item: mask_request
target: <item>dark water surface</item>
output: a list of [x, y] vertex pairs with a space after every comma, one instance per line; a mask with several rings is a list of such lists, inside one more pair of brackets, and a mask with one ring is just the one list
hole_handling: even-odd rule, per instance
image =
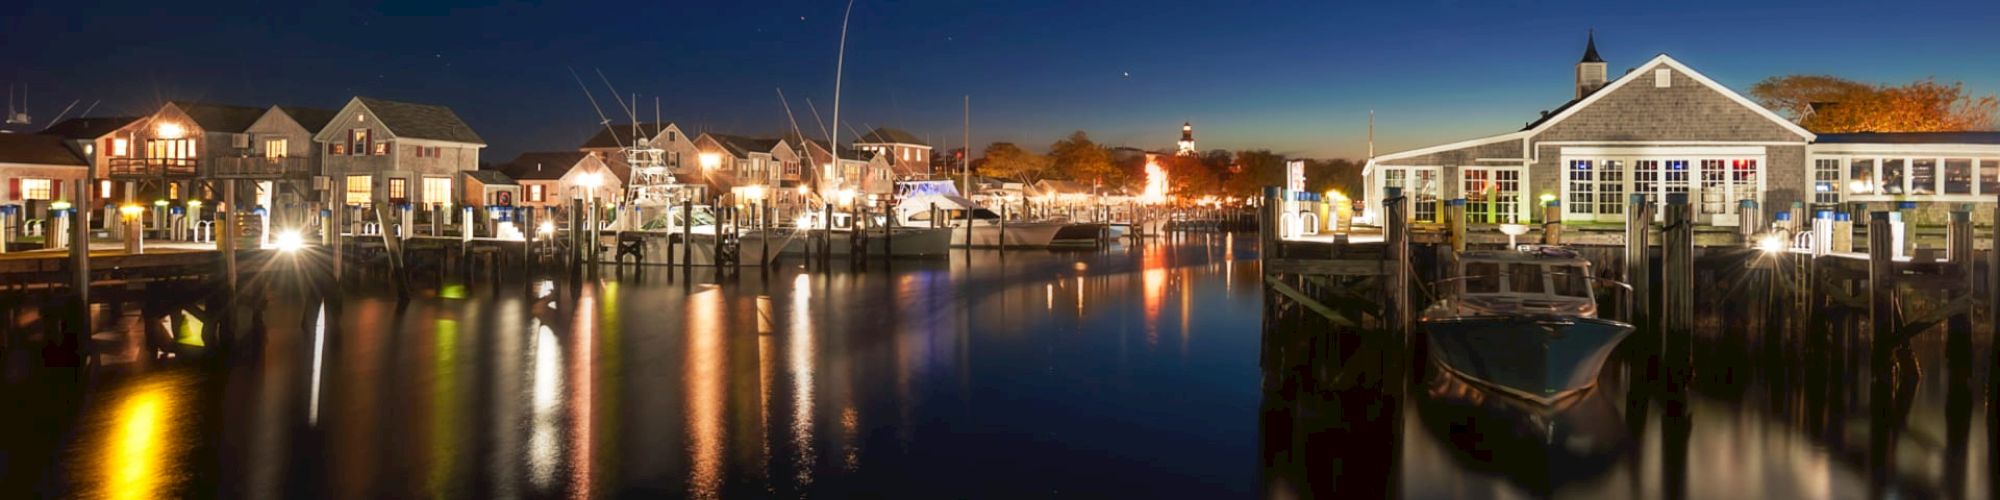
[[[0, 439], [0, 496], [336, 498], [750, 497], [1483, 498], [1552, 496], [1661, 498], [1990, 497], [1993, 490], [1985, 374], [1955, 392], [1946, 381], [1941, 334], [1918, 338], [1924, 378], [1893, 412], [1874, 412], [1865, 377], [1844, 382], [1790, 368], [1793, 334], [1773, 333], [1805, 323], [1753, 300], [1711, 311], [1692, 388], [1674, 396], [1654, 386], [1638, 354], [1623, 355], [1606, 368], [1601, 389], [1560, 411], [1528, 411], [1443, 376], [1400, 383], [1390, 356], [1293, 308], [1269, 308], [1250, 237], [1205, 237], [1099, 252], [988, 252], [863, 271], [805, 272], [793, 265], [722, 281], [654, 271], [571, 284], [562, 279], [434, 285], [401, 309], [380, 286], [353, 291], [337, 311], [275, 299], [264, 313], [262, 341], [225, 355], [189, 349], [175, 358], [156, 357], [137, 334], [98, 334], [101, 364], [85, 376], [30, 368], [40, 359], [10, 350]], [[113, 329], [141, 330], [131, 314]]]

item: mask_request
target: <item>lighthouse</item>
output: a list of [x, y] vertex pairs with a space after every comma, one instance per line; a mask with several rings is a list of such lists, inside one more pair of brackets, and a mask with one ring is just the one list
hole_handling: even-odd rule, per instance
[[1193, 156], [1197, 154], [1193, 137], [1191, 122], [1184, 122], [1181, 137], [1179, 141], [1177, 155], [1182, 156]]

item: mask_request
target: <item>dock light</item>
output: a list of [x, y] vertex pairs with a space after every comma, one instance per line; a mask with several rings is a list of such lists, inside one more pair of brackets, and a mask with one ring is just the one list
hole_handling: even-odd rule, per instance
[[70, 209], [72, 205], [66, 201], [59, 200], [50, 203], [49, 207], [53, 210], [62, 211]]
[[597, 172], [590, 172], [579, 177], [579, 184], [589, 189], [594, 190], [601, 186], [603, 182], [601, 174]]
[[720, 166], [720, 158], [718, 154], [714, 153], [699, 153], [698, 160], [701, 167], [706, 170], [713, 170]]
[[200, 200], [191, 199], [186, 202], [186, 205], [190, 211], [198, 210], [203, 204]]
[[745, 188], [744, 191], [746, 197], [753, 199], [762, 199], [764, 196], [764, 187], [760, 185], [753, 185]]
[[538, 234], [545, 236], [553, 235], [555, 231], [555, 225], [553, 221], [549, 220], [543, 220], [539, 225], [537, 229]]
[[1773, 254], [1782, 252], [1786, 250], [1786, 243], [1784, 239], [1777, 234], [1766, 234], [1759, 239], [1756, 245], [1758, 249], [1767, 254]]
[[119, 212], [127, 221], [136, 220], [144, 213], [145, 209], [141, 205], [134, 203], [129, 203], [119, 207]]
[[1540, 195], [1539, 199], [1541, 203], [1545, 205], [1551, 202], [1556, 201], [1557, 197], [1553, 194], [1546, 193], [1541, 195]]
[[851, 188], [842, 188], [834, 193], [837, 201], [842, 204], [851, 204], [856, 196], [856, 192]]
[[[1336, 189], [1326, 191], [1325, 195], [1328, 201], [1336, 203], [1349, 201], [1348, 197], [1343, 193]], [[1207, 201], [1214, 202], [1212, 195], [1211, 197], [1208, 197]]]
[[154, 202], [155, 207], [165, 207], [169, 205], [169, 201], [165, 199], [159, 199]]
[[300, 250], [304, 247], [304, 239], [300, 232], [296, 230], [285, 230], [278, 233], [273, 241], [274, 248], [283, 253], [294, 253]]

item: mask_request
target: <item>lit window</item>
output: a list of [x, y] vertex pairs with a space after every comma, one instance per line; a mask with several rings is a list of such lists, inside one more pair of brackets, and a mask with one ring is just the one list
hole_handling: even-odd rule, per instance
[[288, 140], [283, 138], [275, 138], [273, 139], [266, 139], [264, 143], [265, 157], [270, 158], [282, 158], [288, 156]]
[[363, 155], [370, 151], [370, 145], [369, 129], [364, 128], [350, 129], [350, 135], [348, 139], [348, 150], [353, 152], [357, 155]]
[[20, 192], [22, 199], [27, 200], [50, 200], [53, 189], [53, 181], [49, 179], [24, 178], [19, 180]]
[[545, 197], [544, 186], [540, 184], [530, 184], [528, 187], [528, 202], [545, 202]]
[[102, 199], [109, 199], [112, 195], [112, 189], [113, 183], [109, 180], [101, 180], [99, 187], [99, 197]]
[[449, 177], [424, 177], [422, 191], [422, 198], [425, 205], [449, 205], [451, 201], [452, 184]]
[[393, 177], [388, 180], [388, 198], [391, 203], [402, 203], [407, 201], [407, 179], [397, 177]]
[[170, 199], [177, 200], [181, 198], [180, 184], [176, 182], [167, 184], [168, 190], [168, 198]]
[[356, 175], [346, 177], [346, 202], [351, 205], [366, 205], [372, 203], [372, 177], [367, 175]]
[[342, 143], [334, 143], [330, 144], [331, 149], [330, 155], [345, 155], [347, 150], [346, 148], [346, 144]]
[[1882, 190], [1882, 181], [1875, 176], [1876, 159], [1871, 158], [1857, 158], [1850, 161], [1848, 194], [1879, 194]]
[[1910, 186], [1909, 195], [1928, 195], [1936, 193], [1937, 171], [1937, 160], [1929, 158], [1921, 158], [1910, 161]]
[[111, 156], [116, 157], [125, 157], [129, 155], [129, 140], [122, 138], [116, 138], [112, 140], [112, 149]]
[[386, 155], [390, 153], [389, 143], [385, 142], [383, 143], [375, 143], [373, 151], [374, 155]]

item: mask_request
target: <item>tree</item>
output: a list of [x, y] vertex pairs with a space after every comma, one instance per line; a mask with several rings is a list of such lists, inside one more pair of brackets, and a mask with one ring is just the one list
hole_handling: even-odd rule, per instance
[[1024, 150], [1012, 143], [1004, 142], [994, 142], [985, 149], [979, 170], [982, 175], [1014, 180], [1026, 184], [1032, 184], [1048, 176], [1051, 170], [1049, 159], [1045, 156]]
[[1941, 84], [1929, 78], [1901, 86], [1877, 86], [1829, 76], [1811, 75], [1792, 75], [1768, 78], [1752, 87], [1751, 94], [1763, 105], [1786, 114], [1809, 130], [1819, 133], [1878, 132], [1915, 132], [1985, 130], [1994, 127], [2000, 100], [1993, 96], [1975, 97], [1966, 94], [1961, 83]]
[[1050, 160], [1055, 171], [1055, 175], [1078, 181], [1113, 185], [1123, 182], [1124, 171], [1112, 162], [1110, 151], [1090, 140], [1084, 131], [1079, 130], [1071, 134], [1068, 138], [1056, 141], [1050, 148]]
[[1228, 178], [1225, 188], [1229, 195], [1244, 197], [1260, 196], [1264, 186], [1285, 186], [1288, 159], [1284, 156], [1267, 150], [1247, 150], [1238, 152], [1235, 156], [1235, 170]]
[[1196, 156], [1158, 155], [1152, 158], [1168, 175], [1169, 194], [1184, 199], [1189, 199], [1216, 194], [1221, 186], [1221, 179]]

